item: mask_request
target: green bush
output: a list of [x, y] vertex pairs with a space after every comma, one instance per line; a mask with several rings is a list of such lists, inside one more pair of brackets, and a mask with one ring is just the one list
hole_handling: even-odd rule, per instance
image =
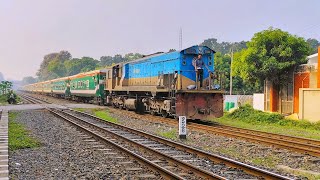
[[19, 149], [32, 148], [38, 147], [40, 146], [40, 142], [38, 140], [31, 136], [29, 131], [21, 124], [17, 122], [15, 122], [15, 120], [18, 115], [18, 113], [16, 112], [10, 112], [9, 115], [9, 122], [8, 126], [9, 130], [8, 135], [9, 133], [9, 149], [10, 151], [14, 151]]
[[249, 105], [245, 105], [240, 107], [236, 110], [231, 113], [225, 115], [226, 117], [231, 119], [238, 120], [246, 122], [253, 124], [276, 124], [282, 126], [293, 126], [302, 128], [307, 129], [311, 129], [320, 130], [320, 123], [312, 123], [308, 121], [304, 120], [297, 120], [285, 119], [281, 114], [277, 113], [271, 113], [265, 112], [258, 110], [252, 109], [254, 108]]

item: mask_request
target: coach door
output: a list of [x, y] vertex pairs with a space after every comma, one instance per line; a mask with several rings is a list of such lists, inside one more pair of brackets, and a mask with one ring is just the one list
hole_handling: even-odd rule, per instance
[[111, 79], [112, 83], [112, 89], [116, 88], [115, 87], [120, 85], [120, 79], [121, 81], [122, 72], [121, 74], [122, 67], [119, 66], [119, 65], [115, 65], [117, 66], [112, 67], [112, 81]]

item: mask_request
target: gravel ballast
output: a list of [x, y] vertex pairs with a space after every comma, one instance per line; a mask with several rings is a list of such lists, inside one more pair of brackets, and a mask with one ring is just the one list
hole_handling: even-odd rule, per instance
[[[188, 136], [186, 141], [181, 141], [175, 137], [173, 140], [187, 144], [194, 147], [200, 148], [206, 151], [214, 153], [249, 164], [281, 174], [292, 177], [292, 173], [299, 174], [303, 174], [307, 171], [307, 174], [314, 174], [315, 177], [320, 177], [320, 159], [310, 156], [300, 154], [283, 149], [275, 148], [246, 141], [227, 137], [200, 132], [193, 131], [189, 131]], [[133, 128], [138, 129], [154, 134], [158, 135], [162, 132], [174, 131], [177, 138], [177, 127], [155, 122], [151, 122], [146, 120], [133, 118], [127, 116], [125, 110], [121, 114], [113, 113], [113, 109], [110, 109], [110, 115], [115, 118], [117, 118], [119, 123]], [[296, 179], [307, 179], [302, 176], [296, 177]], [[48, 100], [54, 99], [49, 97]]]
[[289, 176], [296, 179], [307, 179], [302, 176], [297, 177], [286, 171], [287, 167], [297, 170], [308, 171], [315, 174], [315, 175], [320, 172], [320, 159], [318, 158], [289, 151], [284, 149], [274, 148], [267, 146], [238, 139], [200, 132], [194, 131], [188, 131], [187, 140], [182, 140], [178, 139], [178, 131], [176, 127], [146, 120], [136, 119], [125, 115], [125, 110], [123, 114], [113, 113], [113, 110], [110, 110], [110, 115], [115, 118], [117, 118], [119, 123], [123, 125], [157, 135], [159, 135], [163, 132], [175, 131], [176, 136], [172, 140], [193, 146], [193, 147], [200, 148], [206, 151], [224, 156], [233, 159], [277, 173], [282, 175]]
[[[84, 141], [84, 139], [90, 139], [90, 136], [86, 135], [62, 120], [52, 115], [48, 112], [44, 110], [38, 110], [36, 111], [21, 111], [15, 121], [23, 124], [31, 131], [31, 135], [41, 142], [41, 147], [32, 149], [24, 149], [9, 152], [9, 167], [10, 179], [120, 179], [126, 177], [135, 177], [137, 171], [130, 171], [127, 169], [141, 168], [145, 174], [153, 174], [147, 170], [148, 169], [133, 161], [124, 155], [116, 151], [112, 148], [98, 142], [92, 142]], [[122, 163], [131, 161], [133, 163]], [[108, 151], [103, 150], [108, 149]]]

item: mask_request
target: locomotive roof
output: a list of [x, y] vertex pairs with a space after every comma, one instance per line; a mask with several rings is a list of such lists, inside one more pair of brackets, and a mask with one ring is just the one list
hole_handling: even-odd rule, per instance
[[[202, 46], [196, 45], [194, 46], [193, 46], [186, 48], [182, 50], [169, 52], [159, 52], [144, 56], [144, 57], [131, 61], [122, 63], [115, 64], [115, 65], [122, 64], [133, 63], [138, 62], [149, 59], [150, 58], [155, 57], [166, 54], [178, 53], [176, 52], [180, 53], [186, 50], [190, 49], [195, 48], [199, 49], [199, 47], [205, 47], [209, 49], [214, 53], [216, 52], [207, 46]], [[193, 53], [196, 54], [200, 54], [198, 53]], [[202, 51], [201, 55], [203, 53]]]

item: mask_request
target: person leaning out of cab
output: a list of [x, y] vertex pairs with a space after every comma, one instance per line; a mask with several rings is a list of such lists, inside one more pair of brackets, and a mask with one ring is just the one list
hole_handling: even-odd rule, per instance
[[202, 55], [200, 54], [198, 54], [198, 55], [194, 57], [192, 61], [192, 65], [194, 66], [196, 73], [196, 89], [198, 89], [197, 85], [200, 80], [200, 88], [204, 87], [203, 86], [203, 70], [204, 66], [210, 73], [210, 71], [202, 59]]

